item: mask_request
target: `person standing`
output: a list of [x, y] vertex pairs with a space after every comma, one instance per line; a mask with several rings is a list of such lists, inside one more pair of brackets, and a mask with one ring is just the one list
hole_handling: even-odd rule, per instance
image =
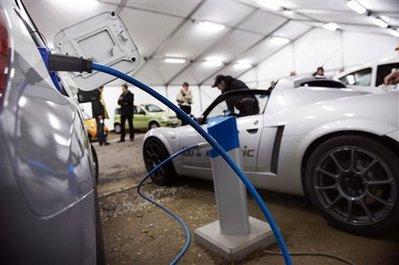
[[99, 142], [100, 146], [105, 145], [110, 145], [107, 141], [106, 136], [104, 130], [104, 119], [108, 119], [108, 115], [105, 104], [102, 94], [103, 90], [103, 86], [101, 86], [94, 92], [95, 94], [94, 100], [92, 102], [92, 114], [94, 119], [95, 117], [97, 128], [97, 141]]
[[[182, 86], [182, 87], [177, 95], [177, 99], [176, 99], [180, 108], [187, 114], [190, 115], [191, 113], [192, 95], [192, 93], [187, 82], [184, 82]], [[183, 122], [182, 120], [182, 125], [184, 125]]]
[[133, 123], [134, 101], [134, 95], [128, 89], [128, 88], [127, 84], [123, 84], [125, 85], [122, 85], [122, 93], [119, 98], [118, 103], [121, 107], [120, 106], [121, 122], [121, 137], [119, 141], [117, 142], [124, 142], [125, 140], [125, 126], [127, 120], [129, 125], [130, 141], [134, 141], [134, 128]]

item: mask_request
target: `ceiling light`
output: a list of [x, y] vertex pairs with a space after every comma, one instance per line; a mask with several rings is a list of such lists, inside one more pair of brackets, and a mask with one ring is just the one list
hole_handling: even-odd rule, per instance
[[327, 23], [329, 24], [325, 24], [324, 23], [323, 28], [330, 31], [336, 31], [338, 27], [339, 26], [335, 23]]
[[257, 4], [272, 10], [276, 11], [280, 9], [280, 0], [256, 0]]
[[166, 57], [179, 58], [183, 58], [183, 55], [179, 54], [175, 54], [167, 53], [165, 55]]
[[238, 70], [242, 70], [247, 69], [252, 67], [252, 65], [249, 61], [245, 60], [238, 60], [236, 64], [235, 63], [234, 68]]
[[222, 58], [216, 57], [209, 57], [205, 58], [205, 60], [204, 65], [214, 67], [218, 67], [223, 65], [223, 63], [221, 59]]
[[391, 29], [390, 28], [389, 32], [392, 36], [397, 37], [399, 38], [399, 28], [395, 30]]
[[222, 31], [225, 27], [224, 25], [216, 23], [205, 21], [198, 23], [197, 28], [201, 31], [213, 33], [214, 32]]
[[371, 17], [373, 23], [378, 26], [382, 28], [386, 28], [388, 27], [388, 23], [387, 23], [380, 18], [378, 17]]
[[291, 41], [288, 38], [276, 36], [273, 36], [271, 39], [272, 43], [278, 45], [282, 45], [287, 44]]
[[181, 58], [166, 58], [165, 57], [164, 62], [168, 63], [177, 64], [183, 64], [187, 61], [185, 59]]
[[355, 0], [351, 0], [346, 3], [349, 8], [350, 8], [359, 14], [365, 14], [367, 11], [367, 9], [360, 4]]

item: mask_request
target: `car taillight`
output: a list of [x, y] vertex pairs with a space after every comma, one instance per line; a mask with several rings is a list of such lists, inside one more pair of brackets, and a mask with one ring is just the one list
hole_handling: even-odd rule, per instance
[[1, 104], [4, 97], [5, 91], [6, 93], [8, 75], [10, 71], [9, 67], [10, 59], [10, 46], [9, 35], [5, 19], [4, 9], [0, 14], [0, 104]]

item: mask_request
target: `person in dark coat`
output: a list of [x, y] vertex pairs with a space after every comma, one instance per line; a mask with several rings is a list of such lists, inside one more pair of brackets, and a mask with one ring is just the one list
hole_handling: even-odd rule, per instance
[[317, 72], [315, 72], [311, 75], [316, 76], [324, 76], [324, 68], [322, 67], [318, 67], [316, 71]]
[[97, 141], [99, 142], [100, 146], [105, 145], [110, 145], [107, 141], [106, 136], [104, 130], [104, 119], [108, 119], [107, 109], [106, 111], [105, 103], [102, 96], [103, 89], [103, 85], [101, 87], [93, 92], [92, 111], [93, 118], [97, 119], [96, 120], [97, 128]]
[[[258, 114], [260, 110], [258, 101], [254, 95], [248, 95], [243, 94], [243, 95], [228, 96], [225, 101], [229, 110], [231, 114], [235, 114], [235, 108], [240, 112], [236, 115], [239, 117]], [[249, 90], [248, 86], [243, 82], [230, 76], [218, 75], [215, 80], [213, 87], [217, 87], [223, 94], [229, 91], [240, 90]]]
[[129, 125], [130, 141], [134, 141], [134, 128], [133, 124], [134, 102], [134, 95], [128, 89], [127, 83], [122, 86], [122, 93], [119, 98], [118, 103], [121, 107], [120, 106], [121, 122], [121, 139], [117, 142], [124, 142], [125, 140], [125, 127], [126, 121], [127, 119]]

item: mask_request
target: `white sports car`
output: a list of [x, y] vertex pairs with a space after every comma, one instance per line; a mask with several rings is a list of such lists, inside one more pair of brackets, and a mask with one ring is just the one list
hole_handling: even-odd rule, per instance
[[[372, 94], [347, 88], [340, 82], [322, 78], [287, 78], [280, 81], [268, 90], [237, 90], [222, 94], [208, 107], [198, 121], [206, 129], [208, 120], [218, 116], [235, 115], [237, 119], [241, 152], [240, 164], [248, 176], [258, 188], [272, 190], [291, 194], [307, 196], [315, 207], [336, 227], [354, 233], [366, 235], [380, 233], [392, 228], [399, 223], [399, 120], [398, 91], [388, 91], [384, 93]], [[147, 170], [184, 147], [205, 141], [190, 125], [177, 128], [159, 128], [149, 131], [145, 136], [143, 146], [143, 155]], [[154, 182], [161, 185], [169, 184], [178, 176], [188, 176], [208, 179], [212, 179], [209, 148], [195, 149], [176, 159], [173, 163], [161, 169], [153, 178]]]

